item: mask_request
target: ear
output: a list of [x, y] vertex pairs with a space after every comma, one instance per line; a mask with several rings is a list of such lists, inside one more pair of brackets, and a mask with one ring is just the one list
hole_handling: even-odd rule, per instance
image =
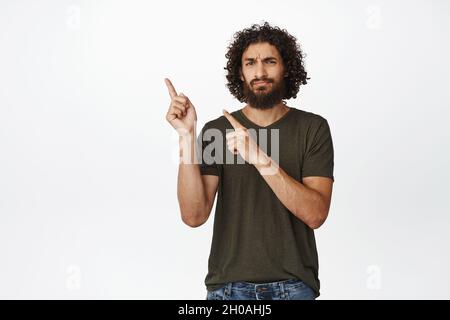
[[244, 78], [242, 72], [242, 67], [240, 67], [239, 70], [240, 78], [242, 82], [244, 82]]

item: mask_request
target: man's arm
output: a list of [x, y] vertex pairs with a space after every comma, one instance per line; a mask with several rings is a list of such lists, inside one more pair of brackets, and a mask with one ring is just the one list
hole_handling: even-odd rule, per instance
[[287, 209], [311, 228], [316, 229], [320, 227], [327, 218], [331, 200], [332, 188], [333, 181], [331, 178], [310, 176], [303, 179], [303, 184], [293, 178], [280, 168], [278, 164], [265, 153], [250, 136], [247, 129], [241, 124], [230, 114], [224, 110], [224, 115], [229, 121], [235, 130], [227, 134], [227, 146], [231, 153], [238, 153], [249, 163], [254, 165], [278, 198]]
[[182, 93], [178, 94], [173, 85], [169, 79], [164, 79], [171, 99], [169, 109], [166, 115], [166, 119], [179, 134], [180, 152], [180, 161], [178, 173], [177, 194], [181, 213], [181, 217], [184, 223], [192, 227], [197, 227], [205, 223], [209, 216], [213, 205], [219, 178], [215, 176], [202, 176], [200, 171], [199, 164], [196, 158], [196, 123], [197, 117], [195, 108], [187, 96]]
[[[324, 223], [328, 215], [331, 201], [333, 180], [327, 177], [307, 177], [303, 178], [303, 184], [291, 177], [274, 162], [270, 157], [266, 156], [265, 165], [261, 165], [255, 164], [255, 166], [277, 197], [285, 207], [312, 229], [317, 229]], [[265, 174], [263, 170], [269, 166], [272, 166], [271, 170], [271, 174]]]
[[[183, 222], [192, 227], [198, 227], [206, 222], [211, 212], [218, 186], [219, 177], [212, 175], [201, 175], [200, 168], [197, 161], [186, 161], [186, 164], [182, 161], [179, 165], [178, 176], [177, 195]], [[187, 152], [190, 159], [194, 159], [196, 155], [195, 131], [185, 136], [180, 136], [180, 154], [182, 159], [186, 159], [185, 154]], [[188, 138], [188, 142], [183, 140]]]

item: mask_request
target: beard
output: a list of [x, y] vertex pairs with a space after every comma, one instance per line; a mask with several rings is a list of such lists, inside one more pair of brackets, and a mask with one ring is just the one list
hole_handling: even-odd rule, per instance
[[258, 109], [268, 109], [272, 108], [276, 105], [282, 100], [285, 95], [286, 91], [285, 83], [284, 79], [276, 82], [272, 79], [259, 79], [251, 81], [251, 84], [259, 80], [266, 81], [272, 85], [268, 84], [261, 86], [254, 86], [252, 90], [245, 80], [243, 86], [243, 92], [246, 102], [252, 107]]

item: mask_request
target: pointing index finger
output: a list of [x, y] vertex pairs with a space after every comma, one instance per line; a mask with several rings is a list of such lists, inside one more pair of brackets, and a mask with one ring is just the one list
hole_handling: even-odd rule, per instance
[[173, 85], [169, 79], [167, 78], [164, 79], [169, 92], [170, 97], [173, 98], [178, 95], [177, 94], [177, 93]]
[[231, 124], [235, 130], [238, 129], [246, 129], [246, 127], [245, 127], [238, 121], [229, 113], [224, 109], [223, 110], [223, 114], [228, 120]]

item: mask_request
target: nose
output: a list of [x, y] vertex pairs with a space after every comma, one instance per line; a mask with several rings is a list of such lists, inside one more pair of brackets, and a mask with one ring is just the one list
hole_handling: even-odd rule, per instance
[[255, 78], [258, 79], [264, 79], [267, 77], [267, 73], [265, 68], [264, 63], [262, 63], [259, 59], [256, 64], [255, 73]]

